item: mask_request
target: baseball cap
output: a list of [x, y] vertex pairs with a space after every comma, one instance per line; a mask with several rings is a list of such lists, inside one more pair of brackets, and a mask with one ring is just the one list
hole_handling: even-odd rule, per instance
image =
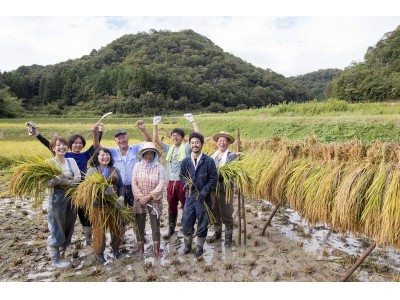
[[114, 134], [114, 138], [115, 137], [120, 134], [127, 134], [125, 130], [119, 129], [117, 129]]

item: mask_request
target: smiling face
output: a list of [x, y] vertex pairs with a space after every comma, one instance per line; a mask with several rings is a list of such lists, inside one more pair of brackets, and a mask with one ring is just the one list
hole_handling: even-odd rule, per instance
[[66, 152], [67, 152], [68, 146], [63, 142], [57, 139], [55, 144], [52, 148], [56, 156], [65, 156]]
[[172, 135], [171, 133], [171, 138], [174, 145], [178, 147], [180, 146], [183, 140], [182, 134], [181, 136], [179, 133], [173, 133]]
[[193, 137], [192, 139], [191, 137], [190, 143], [190, 147], [193, 153], [196, 154], [200, 153], [202, 149], [202, 144], [200, 140], [200, 139]]
[[143, 154], [143, 158], [146, 163], [150, 163], [154, 160], [155, 154], [155, 152], [153, 151], [148, 151]]
[[228, 138], [220, 136], [217, 141], [217, 145], [218, 149], [222, 152], [224, 152], [228, 149], [230, 142]]
[[72, 152], [78, 154], [82, 151], [83, 147], [83, 143], [81, 139], [81, 138], [77, 137], [79, 138], [76, 138], [74, 142], [71, 144], [71, 148]]
[[118, 134], [114, 139], [120, 149], [127, 149], [128, 147], [129, 139], [127, 134]]
[[102, 150], [99, 151], [98, 159], [99, 165], [104, 168], [107, 167], [110, 162], [111, 157], [109, 153], [105, 152]]

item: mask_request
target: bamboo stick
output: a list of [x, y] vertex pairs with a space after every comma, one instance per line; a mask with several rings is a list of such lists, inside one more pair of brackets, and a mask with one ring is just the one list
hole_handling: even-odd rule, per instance
[[365, 259], [373, 250], [376, 246], [376, 242], [374, 241], [366, 250], [358, 259], [355, 263], [346, 273], [341, 279], [340, 281], [343, 282], [347, 281], [348, 279], [354, 272]]

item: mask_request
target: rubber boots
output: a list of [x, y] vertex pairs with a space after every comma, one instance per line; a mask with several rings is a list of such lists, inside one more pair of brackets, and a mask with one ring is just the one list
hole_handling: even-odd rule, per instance
[[139, 252], [140, 254], [144, 254], [144, 242], [139, 241], [138, 244]]
[[229, 226], [225, 226], [225, 241], [224, 245], [228, 247], [230, 247], [232, 244], [233, 227], [232, 225], [231, 225]]
[[191, 246], [192, 242], [192, 236], [186, 236], [185, 234], [184, 239], [184, 251], [183, 249], [184, 254], [189, 254], [187, 253], [191, 252], [192, 248]]
[[177, 215], [179, 214], [175, 213], [173, 214], [169, 213], [169, 220], [168, 224], [169, 228], [168, 229], [168, 233], [163, 236], [164, 239], [168, 239], [175, 233], [175, 229], [177, 222]]
[[97, 261], [102, 264], [104, 264], [106, 261], [104, 257], [104, 254], [102, 253], [100, 254], [95, 254], [96, 261]]
[[90, 226], [83, 226], [83, 231], [85, 238], [86, 241], [86, 245], [92, 245], [92, 227]]
[[70, 263], [61, 259], [59, 248], [57, 247], [48, 246], [47, 249], [49, 253], [49, 255], [52, 261], [52, 265], [55, 267], [60, 268], [65, 268], [70, 266]]
[[67, 246], [63, 245], [65, 246], [59, 247], [59, 250], [61, 259], [64, 259], [65, 258], [65, 254], [66, 252]]
[[119, 250], [119, 246], [118, 248], [114, 247], [116, 248], [113, 248], [113, 255], [115, 259], [120, 259], [122, 255]]
[[213, 235], [211, 237], [207, 238], [207, 242], [210, 243], [212, 243], [216, 241], [221, 239], [222, 233], [222, 224], [214, 224], [214, 227], [215, 231]]
[[158, 242], [153, 242], [153, 249], [154, 257], [159, 258], [161, 258], [162, 254], [161, 256], [160, 249], [160, 243]]
[[203, 253], [204, 252], [203, 248], [206, 238], [207, 237], [197, 237], [196, 250], [194, 256], [196, 257], [200, 257]]

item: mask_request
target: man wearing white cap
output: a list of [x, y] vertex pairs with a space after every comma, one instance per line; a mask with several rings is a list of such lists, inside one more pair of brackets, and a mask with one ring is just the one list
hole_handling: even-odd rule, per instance
[[[124, 203], [130, 205], [128, 206], [133, 206], [134, 199], [131, 186], [132, 172], [135, 165], [138, 160], [137, 154], [144, 143], [139, 143], [129, 147], [129, 139], [128, 135], [126, 131], [121, 129], [117, 129], [114, 134], [114, 139], [118, 146], [118, 148], [109, 148], [114, 162], [114, 167], [118, 169], [120, 172], [125, 191], [124, 199]], [[151, 137], [145, 128], [144, 121], [140, 120], [136, 122], [137, 126], [142, 132], [147, 142], [151, 142], [152, 141]]]

